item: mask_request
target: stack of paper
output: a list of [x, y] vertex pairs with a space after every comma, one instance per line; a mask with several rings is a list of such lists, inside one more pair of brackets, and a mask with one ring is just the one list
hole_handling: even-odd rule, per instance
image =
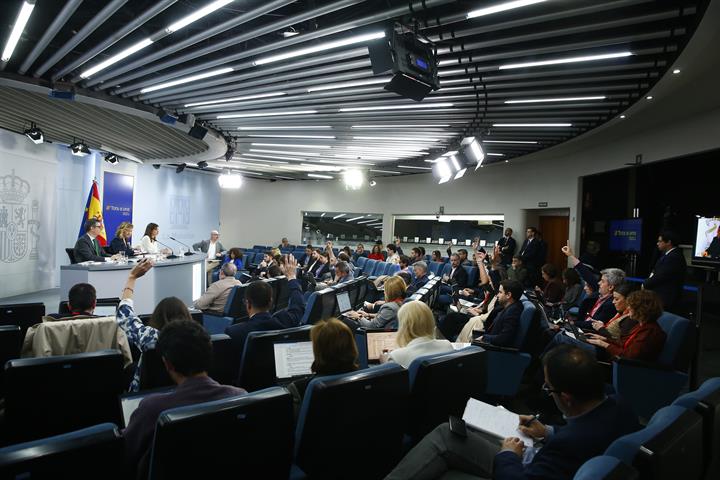
[[532, 447], [534, 443], [532, 438], [523, 434], [519, 430], [519, 416], [501, 407], [492, 405], [470, 398], [467, 403], [463, 416], [463, 420], [471, 427], [499, 438], [504, 439], [510, 437], [517, 437], [521, 439], [527, 447]]

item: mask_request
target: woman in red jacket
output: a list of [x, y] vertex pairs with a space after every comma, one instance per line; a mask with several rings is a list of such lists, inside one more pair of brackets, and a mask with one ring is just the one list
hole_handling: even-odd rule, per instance
[[621, 336], [619, 340], [613, 340], [594, 334], [588, 334], [588, 342], [604, 349], [611, 358], [621, 357], [652, 362], [657, 360], [665, 344], [666, 335], [657, 322], [662, 313], [662, 302], [656, 293], [648, 290], [641, 290], [631, 293], [627, 298], [627, 311], [632, 319], [639, 323], [625, 335]]
[[375, 244], [372, 248], [372, 252], [369, 254], [368, 258], [380, 261], [384, 261], [385, 259], [382, 253], [380, 245]]

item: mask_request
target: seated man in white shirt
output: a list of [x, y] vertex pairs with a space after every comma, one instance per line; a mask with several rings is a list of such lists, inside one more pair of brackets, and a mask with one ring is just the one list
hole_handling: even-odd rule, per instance
[[220, 270], [220, 277], [218, 281], [209, 286], [205, 293], [193, 303], [194, 307], [208, 313], [222, 315], [224, 311], [231, 289], [242, 283], [234, 277], [238, 268], [232, 263], [225, 263]]

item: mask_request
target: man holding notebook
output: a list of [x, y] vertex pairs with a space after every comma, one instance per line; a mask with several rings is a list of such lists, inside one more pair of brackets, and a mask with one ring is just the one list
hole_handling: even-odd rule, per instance
[[[603, 379], [595, 358], [580, 348], [564, 345], [552, 350], [543, 359], [545, 379], [544, 391], [552, 397], [567, 421], [566, 425], [559, 427], [545, 426], [533, 416], [519, 415], [518, 433], [545, 442], [529, 463], [523, 464], [524, 442], [518, 437], [498, 438], [489, 433], [479, 433], [447, 424], [440, 425], [411, 450], [385, 480], [441, 478], [445, 472], [453, 470], [495, 480], [518, 479], [571, 479], [582, 464], [594, 456], [601, 455], [616, 438], [640, 429], [637, 419], [629, 409], [622, 406], [613, 398], [605, 396]], [[483, 429], [482, 420], [476, 428]], [[488, 419], [489, 425], [494, 419]]]

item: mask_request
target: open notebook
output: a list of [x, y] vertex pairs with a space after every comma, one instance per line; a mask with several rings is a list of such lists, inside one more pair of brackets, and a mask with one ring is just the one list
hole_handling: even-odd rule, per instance
[[517, 437], [521, 439], [527, 447], [531, 447], [535, 444], [532, 438], [521, 433], [518, 428], [519, 424], [519, 417], [518, 415], [499, 406], [495, 406], [470, 398], [467, 403], [463, 416], [463, 420], [471, 427], [475, 429], [489, 434], [501, 440], [510, 437]]

